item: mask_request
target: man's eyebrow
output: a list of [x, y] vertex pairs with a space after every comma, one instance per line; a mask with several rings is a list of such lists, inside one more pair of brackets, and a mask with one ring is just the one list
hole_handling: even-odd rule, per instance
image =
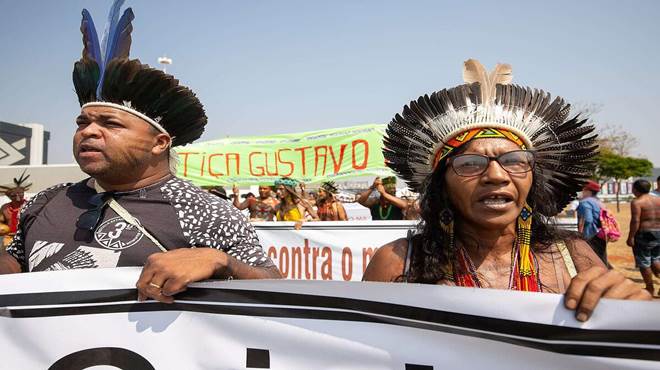
[[105, 119], [118, 118], [116, 117], [120, 116], [114, 113], [100, 113], [96, 115], [99, 117]]
[[[98, 119], [106, 120], [119, 117], [119, 115], [118, 114], [108, 112], [108, 113], [103, 112], [105, 113], [101, 113], [93, 114], [91, 116], [92, 116]], [[78, 119], [82, 119], [80, 118], [86, 119], [90, 119], [90, 114], [86, 113], [87, 112], [82, 112], [77, 118]]]

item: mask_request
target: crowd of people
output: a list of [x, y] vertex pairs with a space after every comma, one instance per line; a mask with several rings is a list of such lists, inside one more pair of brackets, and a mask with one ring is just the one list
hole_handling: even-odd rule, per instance
[[[225, 189], [220, 186], [208, 188], [209, 192], [231, 202], [237, 209], [246, 211], [250, 221], [293, 221], [297, 222], [312, 221], [345, 221], [349, 220], [343, 201], [339, 200], [338, 195], [340, 190], [335, 182], [331, 181], [322, 182], [315, 191], [307, 191], [305, 183], [286, 177], [277, 180], [273, 185], [263, 183], [259, 185], [259, 197], [250, 192], [241, 196], [239, 187], [233, 186], [232, 195], [228, 195]], [[396, 176], [383, 178], [377, 177], [369, 188], [353, 197], [355, 202], [367, 208], [373, 221], [400, 220], [419, 220], [419, 203], [417, 197], [396, 197]]]
[[[391, 220], [420, 215], [419, 231], [380, 247], [365, 270], [364, 280], [448, 285], [565, 294], [564, 304], [582, 322], [589, 318], [601, 298], [649, 300], [651, 295], [617, 271], [610, 269], [585, 238], [591, 240], [592, 229], [584, 238], [557, 228], [547, 220], [563, 210], [594, 173], [597, 147], [592, 125], [578, 116], [569, 117], [570, 107], [560, 97], [552, 101], [546, 91], [511, 85], [511, 66], [499, 64], [491, 73], [472, 58], [463, 64], [463, 84], [420, 97], [406, 106], [389, 122], [383, 152], [387, 165], [421, 198], [417, 204], [395, 197], [394, 178], [378, 179], [355, 200], [369, 209], [374, 220]], [[74, 66], [73, 81], [81, 107], [73, 140], [74, 158], [89, 178], [77, 183], [57, 185], [38, 193], [21, 207], [14, 238], [0, 258], [0, 274], [83, 268], [143, 266], [137, 285], [139, 300], [152, 299], [169, 303], [192, 282], [208, 279], [277, 279], [283, 276], [262, 247], [254, 228], [240, 210], [249, 210], [251, 219], [291, 221], [347, 219], [343, 205], [336, 200], [337, 187], [332, 183], [323, 183], [313, 198], [295, 179], [283, 178], [274, 183], [276, 200], [268, 183], [261, 185], [258, 196], [250, 195], [241, 202], [236, 188], [231, 202], [219, 199], [227, 194], [220, 189], [207, 192], [177, 177], [172, 148], [193, 142], [202, 134], [208, 118], [198, 97], [172, 76], [129, 58], [131, 29], [108, 37], [114, 42], [102, 56], [89, 14], [83, 11], [83, 54]], [[657, 249], [657, 200], [650, 199], [643, 185], [633, 206], [636, 235], [631, 239], [639, 250]], [[638, 260], [646, 265], [650, 258], [640, 251]], [[651, 256], [651, 268], [657, 267], [657, 258]], [[582, 231], [590, 230], [585, 220]]]

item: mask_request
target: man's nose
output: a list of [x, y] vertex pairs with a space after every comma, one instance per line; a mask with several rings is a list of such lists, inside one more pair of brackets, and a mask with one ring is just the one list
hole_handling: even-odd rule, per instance
[[92, 122], [79, 129], [79, 131], [80, 135], [86, 138], [89, 137], [97, 137], [101, 135], [101, 126], [94, 122]]

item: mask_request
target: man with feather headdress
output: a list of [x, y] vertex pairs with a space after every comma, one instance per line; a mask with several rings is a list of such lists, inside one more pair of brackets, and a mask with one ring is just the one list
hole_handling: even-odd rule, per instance
[[176, 177], [176, 154], [172, 148], [190, 143], [200, 137], [207, 122], [203, 106], [195, 94], [172, 76], [129, 58], [133, 15], [130, 7], [119, 17], [123, 0], [116, 0], [111, 9], [106, 34], [100, 44], [90, 14], [84, 9], [81, 27], [84, 46], [82, 57], [74, 66], [73, 79], [81, 109], [73, 142], [74, 155], [80, 168], [91, 177], [76, 184], [61, 184], [39, 193], [25, 205], [15, 239], [0, 258], [0, 273], [104, 267], [145, 266], [137, 285], [140, 299], [152, 298], [164, 302], [173, 302], [172, 295], [185, 289], [189, 283], [210, 278], [280, 278], [279, 271], [264, 253], [252, 226], [231, 204], [191, 184]]
[[0, 186], [0, 190], [11, 200], [0, 208], [0, 235], [5, 236], [5, 241], [3, 242], [3, 246], [9, 243], [17, 230], [19, 212], [25, 201], [24, 193], [29, 189], [32, 184], [26, 182], [30, 175], [26, 175], [24, 170], [20, 177], [13, 179], [13, 185], [7, 186]]

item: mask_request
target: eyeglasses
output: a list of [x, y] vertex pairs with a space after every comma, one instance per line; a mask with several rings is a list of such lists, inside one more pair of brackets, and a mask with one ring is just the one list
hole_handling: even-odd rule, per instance
[[103, 213], [103, 209], [106, 204], [106, 199], [111, 195], [108, 193], [98, 193], [93, 195], [88, 202], [95, 207], [88, 210], [81, 214], [77, 220], [76, 225], [77, 228], [89, 231], [95, 230], [98, 224], [102, 217]]
[[496, 157], [491, 157], [478, 154], [462, 154], [451, 158], [450, 163], [454, 171], [457, 175], [466, 177], [479, 176], [485, 173], [491, 161], [495, 161], [506, 171], [510, 174], [520, 174], [528, 172], [534, 168], [535, 162], [535, 156], [534, 152], [523, 150], [517, 150], [501, 154]]

